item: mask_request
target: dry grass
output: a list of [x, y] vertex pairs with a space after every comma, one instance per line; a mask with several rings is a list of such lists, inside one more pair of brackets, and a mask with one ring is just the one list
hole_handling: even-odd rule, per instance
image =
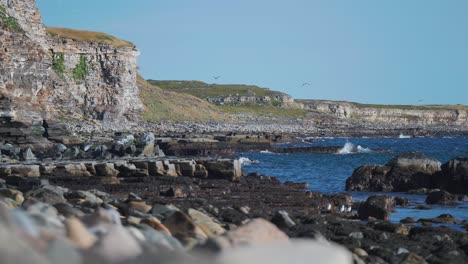
[[190, 95], [164, 90], [147, 82], [140, 76], [138, 76], [138, 85], [140, 89], [140, 96], [145, 106], [144, 119], [151, 122], [164, 120], [185, 121], [198, 121], [221, 120], [226, 119], [226, 114], [219, 110], [213, 105], [206, 101]]
[[99, 32], [88, 31], [63, 28], [46, 28], [49, 34], [54, 37], [71, 39], [79, 41], [88, 42], [94, 42], [106, 44], [118, 47], [131, 47], [135, 45], [130, 42], [123, 40], [107, 34]]

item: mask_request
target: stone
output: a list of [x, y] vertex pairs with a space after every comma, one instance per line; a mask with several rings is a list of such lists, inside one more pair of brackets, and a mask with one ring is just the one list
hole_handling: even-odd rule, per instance
[[214, 222], [212, 218], [201, 212], [194, 209], [188, 209], [188, 214], [191, 218], [204, 232], [208, 237], [215, 237], [221, 235], [226, 232], [224, 228], [221, 227], [218, 223]]
[[98, 163], [100, 164], [96, 164], [94, 167], [96, 171], [96, 176], [105, 177], [114, 177], [118, 176], [119, 172], [119, 171], [115, 169], [114, 163]]
[[166, 250], [176, 250], [180, 252], [184, 249], [183, 245], [175, 238], [165, 232], [155, 230], [155, 229], [145, 226], [141, 226], [140, 230], [143, 234], [148, 242], [149, 243], [156, 245], [159, 247], [161, 247]]
[[165, 233], [170, 236], [172, 236], [172, 235], [169, 229], [160, 222], [157, 218], [153, 217], [148, 217], [150, 218], [143, 219], [141, 222], [141, 224], [145, 224], [149, 226], [155, 230]]
[[412, 252], [408, 254], [408, 256], [399, 264], [427, 264], [427, 263], [424, 258]]
[[202, 162], [208, 172], [209, 178], [218, 179], [225, 179], [236, 182], [239, 181], [242, 175], [241, 163], [239, 159], [220, 159], [212, 161], [208, 161]]
[[24, 195], [27, 197], [32, 197], [36, 199], [41, 202], [53, 205], [59, 203], [66, 203], [67, 201], [63, 195], [63, 192], [54, 190], [49, 188], [41, 188], [31, 191], [28, 192]]
[[25, 161], [33, 161], [37, 159], [33, 152], [32, 153], [32, 149], [29, 147], [23, 151], [21, 155], [22, 155], [22, 160]]
[[33, 165], [20, 164], [16, 165], [8, 165], [2, 170], [4, 171], [0, 171], [0, 176], [2, 177], [6, 177], [11, 175], [23, 177], [39, 177], [41, 176], [40, 171], [40, 166], [38, 165]]
[[373, 191], [396, 192], [403, 192], [414, 189], [423, 188], [431, 188], [434, 184], [434, 174], [441, 172], [441, 164], [439, 161], [420, 153], [410, 152], [412, 153], [403, 153], [392, 159], [384, 166], [370, 166], [366, 165], [356, 169], [351, 177], [346, 180], [346, 191]]
[[153, 205], [152, 211], [152, 215], [156, 217], [157, 219], [164, 220], [176, 212], [180, 211], [180, 209], [173, 205], [165, 205], [156, 203], [156, 204]]
[[284, 182], [284, 185], [290, 187], [294, 189], [301, 190], [305, 190], [309, 189], [309, 184], [306, 182], [299, 183], [297, 182], [288, 181]]
[[84, 223], [89, 227], [93, 227], [102, 224], [121, 225], [121, 221], [119, 212], [113, 209], [111, 209], [97, 208], [94, 213], [85, 215], [82, 219], [83, 223]]
[[236, 248], [248, 245], [250, 246], [276, 242], [285, 242], [289, 240], [288, 236], [271, 223], [266, 220], [259, 218], [251, 220], [244, 225], [237, 228], [237, 229], [230, 231], [219, 237], [208, 239], [203, 248], [208, 250], [217, 251], [229, 251]]
[[291, 228], [295, 226], [296, 224], [290, 217], [288, 213], [285, 211], [278, 211], [273, 217], [271, 221], [277, 226], [280, 228]]
[[54, 205], [58, 212], [60, 214], [67, 218], [71, 217], [75, 217], [80, 218], [84, 216], [84, 213], [80, 210], [68, 204], [64, 203], [59, 203]]
[[59, 176], [80, 177], [90, 177], [91, 175], [86, 166], [84, 163], [71, 163], [67, 164], [57, 165], [55, 169], [53, 170], [52, 175], [55, 176]]
[[361, 248], [355, 248], [353, 251], [356, 255], [362, 258], [366, 258], [368, 255], [368, 253], [364, 250]]
[[404, 197], [394, 197], [396, 205], [396, 206], [407, 207], [409, 205], [409, 201], [408, 198]]
[[183, 244], [189, 247], [193, 246], [193, 245], [199, 241], [204, 241], [208, 238], [205, 232], [193, 221], [192, 221], [190, 217], [183, 213], [178, 211], [173, 213], [173, 214], [163, 221], [163, 224], [169, 229], [173, 236], [180, 240]]
[[358, 210], [358, 214], [361, 220], [366, 220], [370, 217], [373, 217], [377, 219], [382, 220], [388, 221], [392, 210], [395, 205], [395, 201], [392, 197], [384, 195], [375, 195], [377, 196], [372, 196], [368, 198], [365, 202], [361, 203], [361, 204]]
[[136, 210], [144, 213], [148, 213], [152, 210], [152, 206], [146, 204], [146, 202], [142, 201], [131, 201], [126, 204], [127, 206], [126, 210]]
[[163, 162], [161, 161], [149, 161], [148, 163], [148, 167], [149, 175], [152, 176], [164, 176], [166, 175], [166, 171], [165, 171]]
[[63, 263], [72, 264], [82, 264], [82, 258], [80, 254], [68, 240], [62, 238], [58, 238], [49, 242], [49, 246], [47, 251], [47, 255], [51, 263], [52, 264], [59, 264]]
[[417, 223], [417, 220], [411, 217], [407, 217], [399, 221], [402, 223], [406, 224], [410, 224]]
[[6, 225], [2, 224], [0, 226], [0, 254], [2, 263], [24, 263], [47, 264], [51, 264], [48, 259], [38, 252], [38, 249], [33, 248], [28, 242], [25, 238], [19, 238], [18, 235], [13, 232], [13, 229], [9, 229]]
[[436, 176], [436, 184], [438, 187], [448, 191], [449, 192], [457, 194], [468, 194], [468, 157], [459, 157], [454, 159], [453, 159], [442, 165], [442, 170], [440, 174]]
[[122, 226], [117, 225], [109, 226], [108, 230], [92, 248], [91, 250], [96, 254], [108, 262], [114, 263], [118, 263], [122, 262], [129, 261], [134, 258], [143, 253], [143, 251], [137, 240], [135, 239], [129, 231]]
[[183, 187], [179, 186], [172, 186], [174, 187], [170, 187], [167, 191], [161, 192], [161, 195], [168, 197], [184, 198], [189, 196], [189, 195]]
[[103, 200], [99, 198], [90, 192], [88, 191], [72, 191], [68, 193], [64, 196], [69, 200], [80, 200], [85, 201], [93, 205], [98, 205], [103, 203]]
[[458, 198], [457, 196], [452, 194], [445, 191], [436, 191], [438, 192], [433, 192], [429, 194], [426, 198], [426, 203], [430, 205], [435, 204], [447, 205], [454, 204], [458, 202]]
[[309, 262], [313, 263], [334, 264], [353, 264], [353, 256], [348, 250], [341, 246], [334, 244], [325, 244], [318, 242], [307, 240], [296, 240], [298, 241], [285, 242], [285, 241], [262, 245], [255, 245], [248, 247], [239, 247], [222, 253], [219, 258], [219, 263], [227, 264], [242, 263], [248, 264], [261, 263], [277, 264], [292, 263], [305, 263]]
[[12, 199], [18, 206], [22, 204], [24, 202], [24, 198], [22, 193], [20, 191], [12, 189], [0, 189], [0, 196], [6, 197]]

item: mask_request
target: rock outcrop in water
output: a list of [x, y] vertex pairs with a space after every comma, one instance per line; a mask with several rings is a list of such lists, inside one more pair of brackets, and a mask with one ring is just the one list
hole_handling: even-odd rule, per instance
[[115, 46], [102, 43], [79, 41], [58, 36], [52, 37], [41, 22], [41, 16], [33, 0], [0, 0], [1, 16], [6, 19], [1, 20], [0, 35], [0, 116], [10, 118], [15, 121], [23, 122], [29, 125], [40, 122], [44, 119], [63, 118], [80, 118], [94, 119], [113, 122], [128, 121], [137, 121], [143, 107], [140, 101], [136, 84], [137, 72], [136, 59], [139, 53], [134, 45], [122, 46]]
[[433, 174], [440, 171], [441, 163], [438, 161], [419, 153], [404, 153], [391, 160], [384, 166], [373, 166], [365, 165], [355, 170], [352, 176], [346, 182], [346, 190], [359, 191], [382, 191], [386, 192], [395, 191], [406, 191], [419, 188], [429, 188], [433, 185], [432, 178]]
[[392, 159], [384, 166], [365, 165], [356, 169], [351, 177], [346, 180], [346, 190], [351, 191], [391, 192], [404, 192], [419, 189], [440, 189], [459, 194], [468, 194], [468, 167], [467, 158], [455, 158], [442, 165], [439, 161], [419, 153], [404, 153]]

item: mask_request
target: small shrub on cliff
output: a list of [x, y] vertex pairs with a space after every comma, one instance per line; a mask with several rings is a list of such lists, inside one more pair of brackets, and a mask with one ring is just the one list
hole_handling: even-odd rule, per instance
[[52, 52], [53, 59], [52, 66], [55, 72], [60, 75], [63, 75], [65, 71], [64, 58], [64, 54], [62, 53], [54, 53]]
[[72, 75], [73, 78], [77, 81], [83, 81], [86, 77], [88, 73], [88, 67], [87, 63], [86, 56], [82, 55], [81, 57], [80, 55], [80, 60], [73, 70]]
[[6, 10], [4, 6], [0, 4], [0, 23], [3, 29], [10, 29], [14, 31], [21, 31], [22, 29], [15, 18], [11, 17], [7, 15]]

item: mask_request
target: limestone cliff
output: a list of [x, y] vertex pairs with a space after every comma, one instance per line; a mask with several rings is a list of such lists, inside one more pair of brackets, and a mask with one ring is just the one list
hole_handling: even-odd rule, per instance
[[321, 100], [299, 100], [305, 109], [313, 110], [334, 115], [340, 118], [358, 121], [363, 121], [393, 125], [449, 125], [464, 126], [468, 125], [468, 107], [462, 106], [408, 106], [386, 105], [366, 105], [348, 102], [329, 101]]
[[136, 82], [137, 74], [136, 60], [139, 52], [134, 45], [125, 45], [117, 46], [102, 42], [92, 42], [55, 34], [50, 34], [42, 23], [40, 13], [35, 5], [35, 0], [0, 0], [0, 117], [31, 124], [47, 119], [68, 118], [91, 119], [114, 122], [138, 121], [143, 107]]

